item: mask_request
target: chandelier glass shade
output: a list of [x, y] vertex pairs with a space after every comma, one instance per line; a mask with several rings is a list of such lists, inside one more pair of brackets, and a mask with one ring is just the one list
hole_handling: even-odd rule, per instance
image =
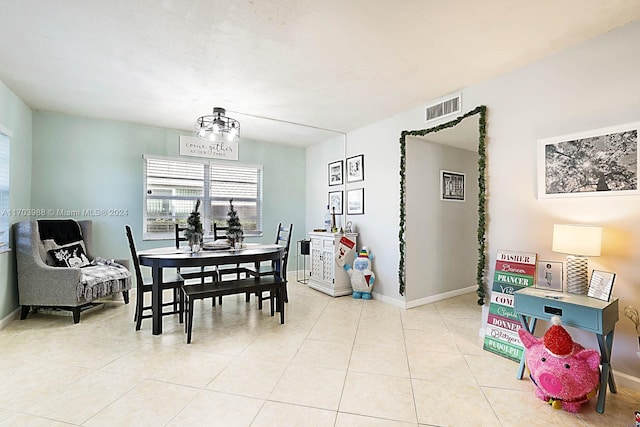
[[194, 125], [197, 135], [202, 139], [215, 142], [234, 142], [238, 141], [240, 133], [240, 123], [236, 120], [226, 116], [226, 111], [224, 108], [214, 107], [212, 115], [207, 115], [199, 117]]

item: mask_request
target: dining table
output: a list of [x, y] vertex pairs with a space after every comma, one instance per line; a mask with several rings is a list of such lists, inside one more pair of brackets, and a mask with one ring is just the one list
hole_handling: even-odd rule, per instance
[[140, 264], [151, 268], [153, 282], [152, 287], [152, 335], [158, 335], [162, 334], [162, 291], [163, 269], [168, 268], [175, 269], [190, 267], [201, 267], [251, 263], [256, 265], [264, 261], [271, 261], [275, 264], [274, 275], [280, 276], [284, 246], [273, 244], [266, 244], [248, 243], [239, 248], [216, 248], [206, 249], [206, 245], [199, 252], [192, 252], [190, 248], [165, 247], [142, 250], [137, 253]]

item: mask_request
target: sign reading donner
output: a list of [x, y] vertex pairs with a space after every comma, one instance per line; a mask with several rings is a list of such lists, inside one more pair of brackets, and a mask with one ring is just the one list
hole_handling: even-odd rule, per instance
[[238, 160], [238, 142], [214, 142], [201, 139], [196, 137], [180, 136], [179, 149], [179, 155], [184, 156], [202, 157], [227, 160]]

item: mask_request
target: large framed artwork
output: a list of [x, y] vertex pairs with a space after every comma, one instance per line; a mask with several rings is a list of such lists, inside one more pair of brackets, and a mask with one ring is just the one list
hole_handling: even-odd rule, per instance
[[444, 201], [453, 201], [464, 202], [465, 198], [465, 175], [464, 173], [441, 170], [440, 173], [440, 199]]
[[622, 195], [640, 195], [638, 173], [638, 133], [640, 122], [627, 124], [540, 140], [538, 147], [538, 198], [547, 198]]
[[339, 160], [328, 164], [328, 176], [329, 186], [342, 185], [344, 181], [343, 178], [343, 161]]

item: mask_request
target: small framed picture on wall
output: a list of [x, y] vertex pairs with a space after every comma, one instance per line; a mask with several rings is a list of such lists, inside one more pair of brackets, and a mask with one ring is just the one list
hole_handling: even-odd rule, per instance
[[351, 157], [347, 158], [346, 162], [347, 182], [364, 181], [364, 155], [358, 155]]
[[441, 170], [440, 181], [440, 188], [441, 200], [446, 201], [452, 201], [465, 202], [465, 175], [464, 173]]
[[343, 161], [339, 160], [328, 164], [328, 168], [329, 186], [342, 185], [344, 181], [343, 178]]
[[563, 280], [564, 276], [563, 269], [563, 262], [547, 261], [538, 261], [537, 266], [537, 278], [535, 288], [554, 291], [563, 292]]
[[355, 215], [364, 214], [364, 188], [358, 188], [360, 189], [347, 190], [347, 215]]
[[335, 207], [335, 215], [343, 215], [343, 191], [332, 191], [328, 193], [328, 201], [330, 212], [333, 213]]

